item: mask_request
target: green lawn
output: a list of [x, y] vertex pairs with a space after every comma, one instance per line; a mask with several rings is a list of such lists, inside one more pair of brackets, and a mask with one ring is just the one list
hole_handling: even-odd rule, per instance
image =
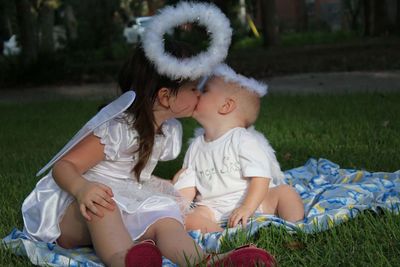
[[[270, 142], [277, 152], [277, 156], [284, 170], [303, 165], [309, 157], [326, 158], [345, 168], [365, 169], [371, 171], [385, 171], [392, 172], [400, 169], [400, 94], [354, 94], [356, 95], [269, 96], [264, 99], [259, 119], [256, 124], [256, 128], [265, 133]], [[0, 237], [4, 237], [15, 227], [22, 229], [22, 219], [20, 213], [20, 207], [24, 198], [32, 189], [37, 181], [35, 174], [79, 128], [91, 116], [95, 113], [100, 102], [60, 101], [49, 103], [0, 104], [0, 180], [2, 184], [0, 199], [2, 205], [0, 211]], [[276, 256], [280, 266], [400, 266], [400, 216], [391, 214], [374, 214], [366, 213], [353, 220], [327, 231], [311, 235], [301, 233], [291, 235], [276, 227], [269, 227], [250, 240], [266, 248]], [[14, 255], [0, 248], [0, 266], [30, 266], [29, 260]], [[169, 179], [179, 167], [184, 153], [173, 164], [160, 163], [155, 173]], [[187, 148], [186, 141], [192, 134], [196, 124], [193, 120], [187, 119], [183, 121], [185, 133], [185, 149]], [[244, 236], [239, 234], [236, 239], [224, 245], [225, 249], [248, 242]]]

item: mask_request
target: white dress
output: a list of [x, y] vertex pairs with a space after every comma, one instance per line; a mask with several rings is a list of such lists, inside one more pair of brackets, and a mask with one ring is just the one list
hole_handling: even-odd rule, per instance
[[[104, 123], [93, 130], [94, 135], [98, 136], [104, 146], [105, 159], [82, 175], [88, 180], [99, 182], [107, 185], [112, 188], [115, 200], [121, 212], [123, 220], [133, 240], [138, 239], [146, 230], [152, 224], [159, 219], [167, 217], [174, 218], [183, 224], [181, 199], [170, 183], [154, 177], [152, 173], [159, 160], [170, 160], [176, 158], [181, 149], [182, 129], [181, 125], [177, 120], [173, 119], [165, 122], [162, 127], [163, 135], [156, 135], [152, 155], [140, 176], [140, 184], [132, 171], [138, 159], [138, 155], [133, 155], [138, 146], [138, 133], [130, 128], [127, 115], [123, 114]], [[72, 195], [61, 189], [55, 182], [50, 172], [39, 181], [35, 188], [25, 200], [22, 206], [22, 212], [24, 223], [24, 232], [34, 240], [49, 242], [55, 242], [60, 235], [59, 223], [66, 209], [74, 199]]]

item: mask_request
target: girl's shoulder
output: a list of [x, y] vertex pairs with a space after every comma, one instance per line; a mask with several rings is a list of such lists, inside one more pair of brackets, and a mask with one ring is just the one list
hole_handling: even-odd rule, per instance
[[167, 136], [174, 135], [182, 135], [182, 126], [181, 122], [176, 119], [173, 118], [166, 121], [162, 124], [162, 131], [163, 135]]
[[170, 119], [169, 119], [164, 122], [163, 123], [163, 131], [164, 129], [165, 128], [181, 128], [182, 126], [181, 122], [178, 120], [174, 118]]
[[132, 115], [125, 113], [123, 113], [107, 121], [98, 127], [94, 130], [94, 134], [99, 137], [103, 139], [109, 139], [114, 142], [116, 141], [120, 142], [124, 142], [130, 144], [133, 140], [137, 139], [138, 133], [134, 127], [133, 128], [134, 119]]
[[134, 118], [133, 115], [127, 113], [123, 113], [109, 120], [102, 125], [99, 126], [99, 128], [119, 129], [119, 131], [123, 131], [136, 132], [136, 130], [133, 126], [134, 122]]

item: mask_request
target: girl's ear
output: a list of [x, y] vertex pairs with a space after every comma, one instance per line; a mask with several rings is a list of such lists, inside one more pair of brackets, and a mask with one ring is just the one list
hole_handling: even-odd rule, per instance
[[237, 106], [236, 101], [234, 99], [230, 98], [226, 98], [226, 99], [223, 105], [219, 108], [218, 112], [223, 115], [226, 114], [227, 114], [235, 110]]
[[170, 93], [171, 93], [169, 89], [164, 87], [158, 91], [157, 96], [158, 101], [162, 107], [169, 108], [169, 103]]

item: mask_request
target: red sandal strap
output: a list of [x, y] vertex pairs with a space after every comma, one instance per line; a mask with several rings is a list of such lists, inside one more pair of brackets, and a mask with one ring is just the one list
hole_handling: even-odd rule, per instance
[[217, 253], [209, 253], [201, 262], [196, 265], [196, 267], [203, 266], [209, 266], [213, 261], [213, 257], [217, 255]]
[[146, 239], [146, 240], [141, 241], [138, 243], [148, 243], [154, 245], [156, 245], [154, 241], [155, 240], [150, 239]]
[[251, 247], [255, 247], [257, 246], [251, 243], [248, 244], [244, 245], [243, 245], [236, 248], [233, 250], [239, 250], [245, 248]]

